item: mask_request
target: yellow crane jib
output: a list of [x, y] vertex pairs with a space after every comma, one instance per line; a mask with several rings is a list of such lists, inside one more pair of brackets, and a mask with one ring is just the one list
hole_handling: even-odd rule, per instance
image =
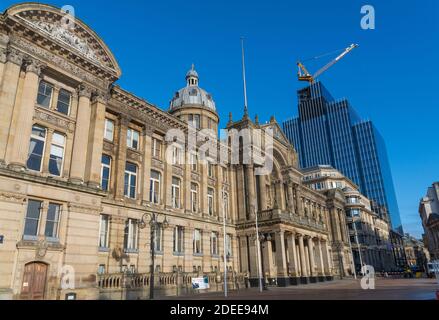
[[298, 80], [301, 81], [305, 81], [310, 83], [314, 83], [317, 78], [338, 62], [349, 53], [360, 45], [356, 44], [352, 44], [347, 48], [338, 56], [333, 60], [317, 71], [315, 74], [311, 75], [306, 68], [303, 63], [299, 61], [297, 65], [299, 69], [298, 74]]

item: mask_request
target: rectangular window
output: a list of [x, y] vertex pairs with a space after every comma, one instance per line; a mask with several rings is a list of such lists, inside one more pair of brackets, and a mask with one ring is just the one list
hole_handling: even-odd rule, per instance
[[71, 99], [71, 93], [63, 89], [60, 89], [58, 97], [57, 106], [57, 111], [63, 114], [68, 115], [69, 115], [70, 111]]
[[176, 226], [174, 229], [174, 240], [173, 249], [174, 253], [183, 253], [184, 251], [184, 228], [180, 226]]
[[194, 213], [198, 212], [198, 185], [195, 183], [191, 183], [191, 209]]
[[105, 274], [106, 266], [104, 264], [100, 264], [98, 268], [98, 274], [102, 275]]
[[137, 167], [136, 165], [129, 162], [127, 162], [126, 165], [125, 173], [124, 186], [124, 196], [133, 199], [137, 198], [136, 197], [137, 175]]
[[52, 175], [57, 176], [62, 176], [63, 162], [65, 143], [65, 136], [61, 134], [57, 133], [54, 133], [52, 137], [52, 141], [50, 154], [49, 165], [49, 173]]
[[211, 216], [213, 216], [214, 212], [214, 190], [212, 188], [208, 188], [208, 214]]
[[152, 155], [153, 157], [161, 159], [161, 153], [162, 145], [161, 141], [155, 138], [153, 138], [152, 141]]
[[46, 222], [45, 231], [45, 236], [49, 238], [56, 239], [58, 238], [59, 223], [60, 219], [61, 209], [61, 205], [52, 203], [49, 203], [49, 207], [48, 209]]
[[192, 114], [191, 113], [188, 117], [188, 124], [197, 129], [200, 129], [200, 115]]
[[32, 132], [31, 136], [28, 156], [27, 167], [29, 170], [41, 172], [42, 162], [44, 153], [46, 137], [46, 129], [35, 124], [32, 128]]
[[180, 179], [173, 177], [172, 180], [172, 202], [173, 208], [180, 208]]
[[198, 158], [197, 154], [193, 153], [191, 153], [190, 155], [190, 159], [191, 163], [190, 161], [191, 169], [192, 171], [197, 172], [198, 170]]
[[109, 191], [111, 172], [111, 157], [107, 155], [102, 155], [101, 166], [101, 187], [103, 191]]
[[172, 160], [172, 164], [175, 165], [181, 165], [182, 163], [182, 151], [181, 147], [173, 146]]
[[226, 255], [227, 257], [231, 257], [233, 253], [232, 248], [232, 236], [229, 234], [227, 234], [226, 237]]
[[41, 210], [42, 206], [42, 201], [28, 200], [27, 214], [26, 215], [24, 233], [25, 236], [30, 236], [34, 237], [38, 236], [39, 223]]
[[139, 145], [139, 132], [135, 130], [129, 128], [127, 131], [127, 147], [130, 148], [137, 150]]
[[222, 173], [223, 181], [224, 183], [228, 183], [228, 173], [227, 168], [222, 167], [224, 168], [222, 168]]
[[215, 176], [214, 170], [214, 166], [213, 163], [209, 162], [208, 163], [208, 175], [210, 178], [214, 178]]
[[196, 229], [194, 230], [193, 243], [193, 253], [196, 254], [202, 254], [202, 232], [200, 229]]
[[154, 231], [154, 248], [155, 252], [162, 252], [163, 248], [162, 246], [163, 238], [163, 234], [164, 230], [163, 229], [163, 225], [160, 223], [158, 223]]
[[109, 236], [108, 238], [109, 232], [109, 225], [110, 217], [107, 215], [100, 214], [100, 223], [99, 242], [99, 248], [108, 248], [109, 246]]
[[128, 219], [126, 222], [125, 226], [124, 235], [124, 246], [125, 250], [132, 251], [134, 251], [138, 249], [138, 227], [137, 220], [132, 219]]
[[105, 120], [104, 139], [109, 141], [113, 142], [114, 138], [114, 121], [107, 119], [105, 119]]
[[39, 85], [38, 92], [37, 100], [37, 104], [45, 108], [50, 108], [52, 98], [53, 90], [53, 86], [44, 81], [41, 81]]
[[223, 192], [223, 204], [224, 214], [227, 220], [229, 217], [229, 196], [227, 192]]
[[218, 233], [216, 232], [212, 232], [211, 235], [211, 255], [217, 256], [219, 251], [218, 246]]
[[150, 184], [150, 202], [155, 204], [159, 204], [160, 202], [160, 188], [161, 174], [158, 172], [153, 170], [151, 171]]

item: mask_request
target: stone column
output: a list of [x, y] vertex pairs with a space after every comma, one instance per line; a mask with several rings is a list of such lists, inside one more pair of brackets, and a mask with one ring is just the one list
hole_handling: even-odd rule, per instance
[[41, 71], [42, 65], [41, 63], [35, 60], [28, 60], [26, 63], [26, 73], [23, 86], [23, 92], [19, 106], [18, 104], [16, 129], [14, 130], [15, 134], [14, 145], [11, 154], [11, 167], [16, 170], [25, 169], [27, 161], [29, 150], [30, 139], [35, 106], [37, 98], [39, 82], [39, 76]]
[[323, 254], [322, 245], [322, 240], [320, 239], [318, 239], [319, 258], [320, 262], [320, 270], [319, 270], [321, 275], [324, 276], [325, 274], [325, 267]]
[[300, 263], [302, 272], [301, 276], [303, 277], [307, 277], [309, 276], [307, 268], [307, 265], [305, 257], [305, 252], [303, 235], [299, 234], [298, 235], [299, 247], [300, 259]]
[[142, 194], [142, 205], [146, 205], [149, 201], [150, 185], [151, 165], [152, 161], [152, 139], [153, 129], [148, 126], [145, 126], [142, 133], [144, 145], [143, 143], [143, 176], [139, 177], [139, 181], [143, 181]]
[[238, 165], [236, 170], [237, 180], [236, 187], [237, 191], [238, 211], [238, 219], [241, 220], [245, 220], [247, 215], [246, 214], [246, 201], [244, 201], [245, 197], [244, 188], [245, 188], [244, 179], [243, 167], [242, 165]]
[[1, 68], [0, 79], [0, 108], [1, 112], [0, 123], [0, 163], [4, 163], [6, 156], [6, 149], [12, 118], [15, 101], [17, 93], [18, 85], [23, 57], [18, 51], [12, 50], [1, 49], [0, 54], [0, 64]]
[[79, 100], [76, 123], [76, 126], [74, 138], [72, 160], [70, 174], [70, 180], [74, 183], [83, 183], [85, 179], [85, 172], [87, 156], [88, 140], [90, 125], [91, 109], [90, 104], [91, 92], [91, 88], [84, 85], [81, 85], [78, 90]]
[[97, 92], [92, 99], [92, 119], [90, 131], [89, 133], [87, 162], [86, 171], [86, 178], [88, 185], [95, 188], [99, 188], [101, 176], [101, 163], [103, 147], [106, 105], [109, 98], [106, 92]]
[[267, 199], [266, 189], [265, 176], [257, 176], [257, 179], [259, 179], [259, 190], [256, 191], [259, 193], [260, 201], [260, 208], [257, 209], [260, 211], [267, 210], [267, 202], [266, 197]]
[[298, 266], [297, 265], [297, 256], [296, 247], [295, 234], [293, 233], [287, 237], [287, 241], [289, 257], [289, 262], [290, 272], [292, 276], [297, 277]]
[[124, 199], [124, 179], [126, 163], [127, 147], [127, 129], [131, 120], [128, 116], [122, 115], [119, 118], [118, 135], [118, 139], [117, 160], [115, 161], [116, 169], [116, 173], [115, 178], [116, 176], [115, 193], [115, 199], [118, 200]]
[[288, 203], [288, 210], [290, 214], [294, 214], [295, 210], [294, 211], [295, 206], [294, 201], [293, 189], [293, 185], [292, 182], [288, 182], [287, 187], [287, 192], [289, 200]]
[[247, 209], [247, 213], [249, 217], [254, 217], [255, 213], [255, 206], [257, 205], [256, 201], [255, 188], [255, 178], [254, 169], [253, 165], [247, 165], [246, 168], [247, 183], [247, 201], [248, 205]]
[[[255, 234], [254, 236], [250, 236], [248, 237], [248, 241], [249, 253], [248, 251], [250, 265], [249, 264], [250, 273], [250, 277], [255, 279], [259, 277], [258, 255], [257, 248], [256, 238]], [[247, 251], [246, 249], [242, 248], [242, 246], [240, 247], [246, 251]], [[245, 263], [243, 260], [243, 265], [245, 265]]]
[[332, 261], [333, 258], [329, 250], [329, 248], [328, 241], [325, 241], [324, 244], [323, 252], [325, 256], [325, 260], [326, 272], [327, 275], [331, 275], [333, 266]]
[[273, 258], [273, 254], [272, 245], [271, 241], [264, 241], [266, 242], [262, 242], [263, 259], [264, 273], [264, 278], [266, 273], [269, 277], [273, 274], [272, 273], [273, 263], [272, 265]]
[[184, 228], [184, 250], [185, 254], [184, 263], [184, 272], [192, 272], [193, 270], [193, 237], [194, 229], [188, 226]]
[[314, 245], [312, 237], [308, 237], [307, 241], [308, 243], [309, 260], [310, 264], [310, 276], [315, 276], [315, 264], [314, 249]]
[[305, 215], [304, 214], [303, 207], [303, 202], [301, 192], [300, 186], [299, 185], [296, 189], [296, 193], [297, 209], [297, 214], [301, 216]]
[[286, 251], [285, 244], [284, 231], [280, 231], [275, 233], [276, 255], [277, 273], [278, 285], [281, 286], [287, 286], [289, 283], [288, 279], [288, 275], [286, 259]]

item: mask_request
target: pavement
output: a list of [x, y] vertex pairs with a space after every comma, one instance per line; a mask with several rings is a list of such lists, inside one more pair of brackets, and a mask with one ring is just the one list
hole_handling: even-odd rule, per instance
[[[360, 280], [355, 280], [351, 279], [297, 286], [283, 287], [271, 287], [267, 290], [260, 293], [258, 288], [253, 288], [230, 292], [227, 300], [436, 300], [436, 290], [439, 290], [439, 285], [436, 279], [383, 279], [379, 278], [375, 280], [375, 289], [366, 290], [362, 289]], [[225, 300], [223, 291], [214, 293], [200, 293], [188, 296], [169, 297], [166, 299], [175, 300]]]

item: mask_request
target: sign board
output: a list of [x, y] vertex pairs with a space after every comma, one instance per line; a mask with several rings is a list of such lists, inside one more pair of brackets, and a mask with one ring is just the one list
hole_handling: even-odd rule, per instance
[[209, 284], [209, 280], [207, 276], [206, 277], [194, 278], [192, 278], [192, 285], [193, 289], [198, 290], [208, 289], [210, 288]]
[[67, 293], [65, 296], [65, 300], [76, 300], [76, 293]]

